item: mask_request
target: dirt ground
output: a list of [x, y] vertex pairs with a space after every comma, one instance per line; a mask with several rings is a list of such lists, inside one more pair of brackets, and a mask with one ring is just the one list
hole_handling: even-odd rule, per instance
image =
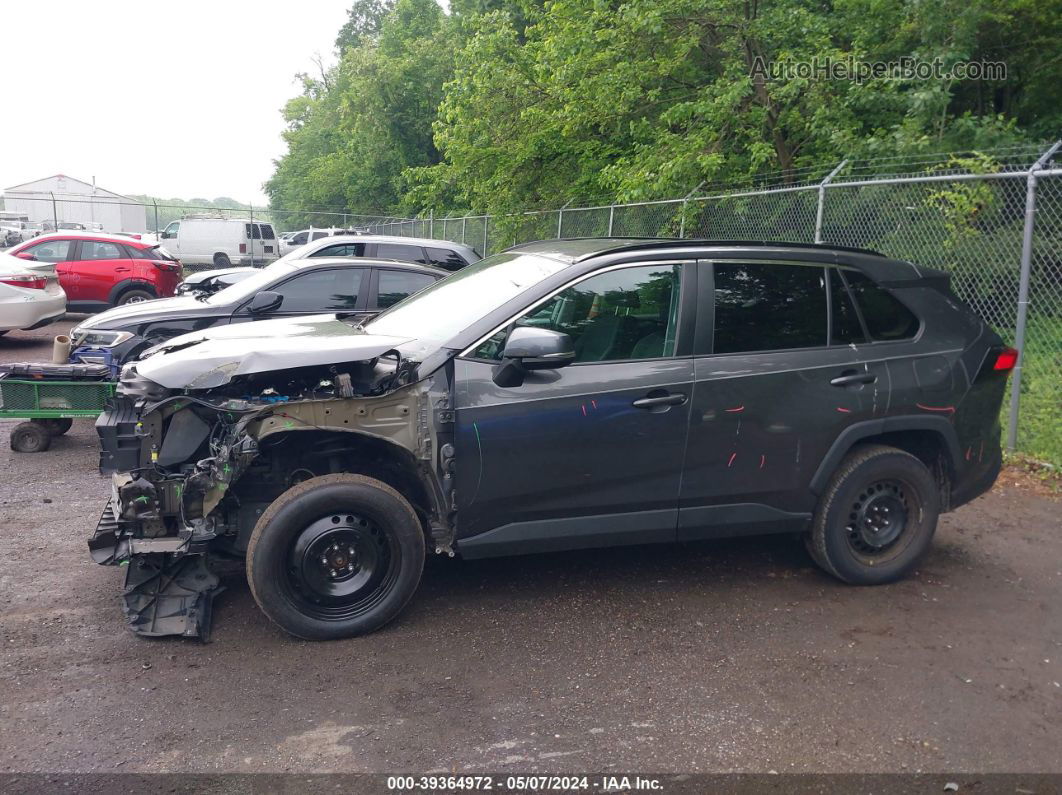
[[[871, 771], [1062, 772], [1062, 503], [1009, 470], [990, 494], [942, 519], [933, 551], [916, 576], [895, 585], [870, 589], [842, 586], [814, 568], [797, 540], [774, 538], [561, 554], [477, 562], [430, 560], [420, 591], [402, 617], [382, 632], [349, 642], [307, 643], [285, 636], [261, 615], [240, 575], [217, 601], [212, 643], [139, 639], [125, 629], [119, 602], [122, 571], [92, 564], [84, 544], [103, 507], [109, 484], [96, 471], [97, 442], [91, 421], [80, 421], [45, 454], [12, 454], [5, 440], [13, 422], [0, 423], [0, 772], [59, 771], [372, 771], [664, 772]], [[0, 360], [41, 360], [65, 324], [0, 338]]]

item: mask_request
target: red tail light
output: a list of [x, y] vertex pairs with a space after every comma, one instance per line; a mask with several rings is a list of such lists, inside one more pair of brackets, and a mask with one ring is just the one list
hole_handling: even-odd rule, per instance
[[163, 260], [161, 261], [153, 261], [153, 263], [157, 269], [166, 272], [180, 272], [182, 268], [180, 261], [168, 260]]
[[36, 275], [28, 274], [18, 274], [14, 275], [8, 275], [0, 278], [0, 283], [6, 284], [12, 286], [33, 289], [44, 289], [47, 283], [47, 279]]
[[244, 254], [248, 253], [247, 252], [247, 247], [245, 243], [241, 243], [240, 245], [239, 243], [239, 253]]
[[1015, 367], [1019, 357], [1019, 350], [1008, 347], [999, 352], [992, 367], [996, 371], [1010, 371]]

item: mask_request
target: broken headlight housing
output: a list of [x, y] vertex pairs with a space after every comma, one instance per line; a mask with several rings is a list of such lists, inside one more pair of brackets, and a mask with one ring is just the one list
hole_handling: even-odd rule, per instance
[[133, 334], [129, 332], [86, 329], [74, 329], [72, 334], [75, 347], [86, 346], [100, 348], [112, 348], [132, 338]]

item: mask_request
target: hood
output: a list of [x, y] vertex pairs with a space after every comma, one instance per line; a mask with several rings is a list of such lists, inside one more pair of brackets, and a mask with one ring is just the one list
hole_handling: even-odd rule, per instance
[[411, 338], [367, 334], [340, 320], [333, 314], [232, 325], [181, 335], [149, 350], [135, 366], [138, 374], [168, 389], [208, 389], [224, 385], [237, 376], [308, 366], [320, 366], [373, 359], [411, 340]]
[[136, 323], [158, 319], [173, 320], [186, 315], [197, 315], [202, 314], [207, 305], [191, 296], [179, 296], [126, 304], [112, 308], [86, 319], [78, 328], [105, 329], [109, 330], [115, 327], [123, 327], [131, 323]]

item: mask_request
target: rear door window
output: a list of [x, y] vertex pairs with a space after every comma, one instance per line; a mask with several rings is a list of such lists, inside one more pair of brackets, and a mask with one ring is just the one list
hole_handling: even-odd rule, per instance
[[260, 224], [261, 235], [262, 239], [269, 240], [274, 240], [275, 238], [274, 230], [270, 224]]
[[418, 292], [436, 281], [435, 277], [428, 274], [380, 269], [378, 273], [378, 293], [377, 306], [381, 309], [388, 308], [412, 294]]
[[920, 324], [918, 318], [898, 300], [868, 277], [856, 271], [846, 270], [843, 275], [856, 301], [872, 339], [879, 341], [892, 341], [912, 338], [917, 334]]
[[79, 258], [82, 261], [121, 259], [127, 258], [123, 247], [118, 244], [110, 242], [82, 240]]
[[377, 257], [384, 259], [394, 259], [402, 261], [413, 262], [424, 264], [429, 264], [421, 247], [404, 244], [380, 243], [377, 250]]
[[356, 308], [363, 270], [359, 268], [343, 268], [339, 269], [317, 270], [297, 276], [272, 289], [284, 297], [279, 309], [280, 312], [304, 312], [351, 311]]
[[737, 263], [717, 262], [714, 269], [714, 350], [715, 354], [796, 349], [825, 346], [827, 342], [827, 308], [825, 268], [821, 266], [774, 263]]
[[308, 256], [313, 257], [363, 257], [365, 244], [361, 243], [343, 243], [326, 246]]

